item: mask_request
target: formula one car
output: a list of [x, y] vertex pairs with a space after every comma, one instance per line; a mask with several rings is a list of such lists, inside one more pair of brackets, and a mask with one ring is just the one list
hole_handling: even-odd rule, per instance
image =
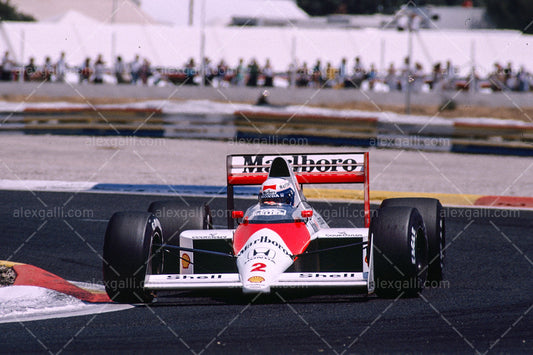
[[[442, 281], [445, 243], [445, 223], [441, 204], [437, 199], [416, 198], [386, 199], [372, 217], [370, 209], [369, 188], [369, 153], [319, 153], [314, 154], [254, 155], [228, 155], [227, 160], [227, 202], [228, 224], [226, 229], [212, 229], [212, 220], [208, 205], [185, 208], [180, 201], [156, 201], [150, 205], [148, 212], [118, 212], [111, 217], [106, 232], [104, 246], [103, 276], [107, 293], [114, 301], [127, 303], [150, 302], [157, 290], [190, 290], [220, 288], [240, 288], [245, 293], [267, 293], [276, 288], [343, 288], [355, 292], [386, 297], [418, 296], [428, 281]], [[307, 201], [303, 193], [303, 184], [363, 183], [364, 189], [364, 227], [355, 228], [352, 221], [346, 221], [345, 228], [330, 228], [325, 220]], [[235, 210], [234, 189], [235, 185], [260, 185], [257, 202], [245, 211]]]

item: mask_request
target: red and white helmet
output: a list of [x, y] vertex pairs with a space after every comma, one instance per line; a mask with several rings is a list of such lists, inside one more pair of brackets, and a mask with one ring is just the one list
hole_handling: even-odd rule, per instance
[[261, 204], [278, 205], [284, 204], [293, 206], [294, 202], [295, 194], [295, 190], [290, 181], [282, 178], [268, 178], [262, 185], [259, 194], [259, 200]]

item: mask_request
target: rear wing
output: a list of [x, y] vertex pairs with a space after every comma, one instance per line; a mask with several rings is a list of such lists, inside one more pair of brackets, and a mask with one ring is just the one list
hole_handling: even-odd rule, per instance
[[253, 155], [227, 155], [227, 194], [228, 228], [233, 228], [234, 224], [230, 214], [234, 209], [234, 185], [260, 185], [267, 179], [272, 161], [278, 157], [284, 158], [292, 165], [296, 179], [301, 184], [324, 184], [347, 183], [364, 183], [364, 210], [365, 228], [370, 226], [369, 179], [369, 152], [361, 152], [359, 153], [307, 153], [268, 155], [261, 154]]

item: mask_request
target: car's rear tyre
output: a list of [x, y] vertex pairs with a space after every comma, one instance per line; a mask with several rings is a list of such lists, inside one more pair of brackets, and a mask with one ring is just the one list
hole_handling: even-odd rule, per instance
[[375, 292], [378, 296], [388, 298], [401, 296], [406, 297], [414, 297], [423, 289], [427, 276], [427, 264], [428, 260], [427, 245], [424, 223], [420, 214], [416, 208], [400, 207], [388, 207], [380, 208], [377, 214], [372, 220], [370, 228], [370, 239], [373, 252], [374, 282]]
[[157, 218], [149, 212], [117, 212], [111, 218], [108, 224], [105, 236], [103, 255], [103, 273], [105, 288], [108, 295], [113, 301], [124, 303], [142, 303], [150, 302], [153, 298], [153, 294], [144, 289], [145, 274], [157, 274], [161, 272], [164, 256], [159, 246], [162, 242], [161, 227]]
[[417, 209], [422, 216], [426, 229], [426, 233], [428, 241], [428, 259], [429, 263], [428, 270], [428, 281], [437, 283], [443, 280], [443, 274], [445, 254], [445, 221], [443, 208], [439, 200], [431, 198], [394, 198], [392, 199], [387, 199], [382, 202], [381, 207], [404, 206], [413, 207]]
[[[209, 205], [205, 204], [194, 206], [185, 206], [183, 202], [175, 200], [153, 201], [147, 210], [159, 219], [161, 225], [164, 244], [179, 246], [179, 237], [180, 233], [186, 230], [200, 230], [213, 228], [213, 223]], [[179, 259], [177, 250], [168, 250], [163, 269], [164, 273], [179, 273]]]

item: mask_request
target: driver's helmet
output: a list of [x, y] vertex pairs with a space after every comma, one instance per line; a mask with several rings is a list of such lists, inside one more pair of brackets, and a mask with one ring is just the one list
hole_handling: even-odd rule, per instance
[[292, 185], [288, 180], [280, 178], [268, 178], [262, 185], [259, 194], [259, 201], [261, 204], [274, 205], [280, 205], [284, 204], [292, 206], [294, 203], [295, 191]]

